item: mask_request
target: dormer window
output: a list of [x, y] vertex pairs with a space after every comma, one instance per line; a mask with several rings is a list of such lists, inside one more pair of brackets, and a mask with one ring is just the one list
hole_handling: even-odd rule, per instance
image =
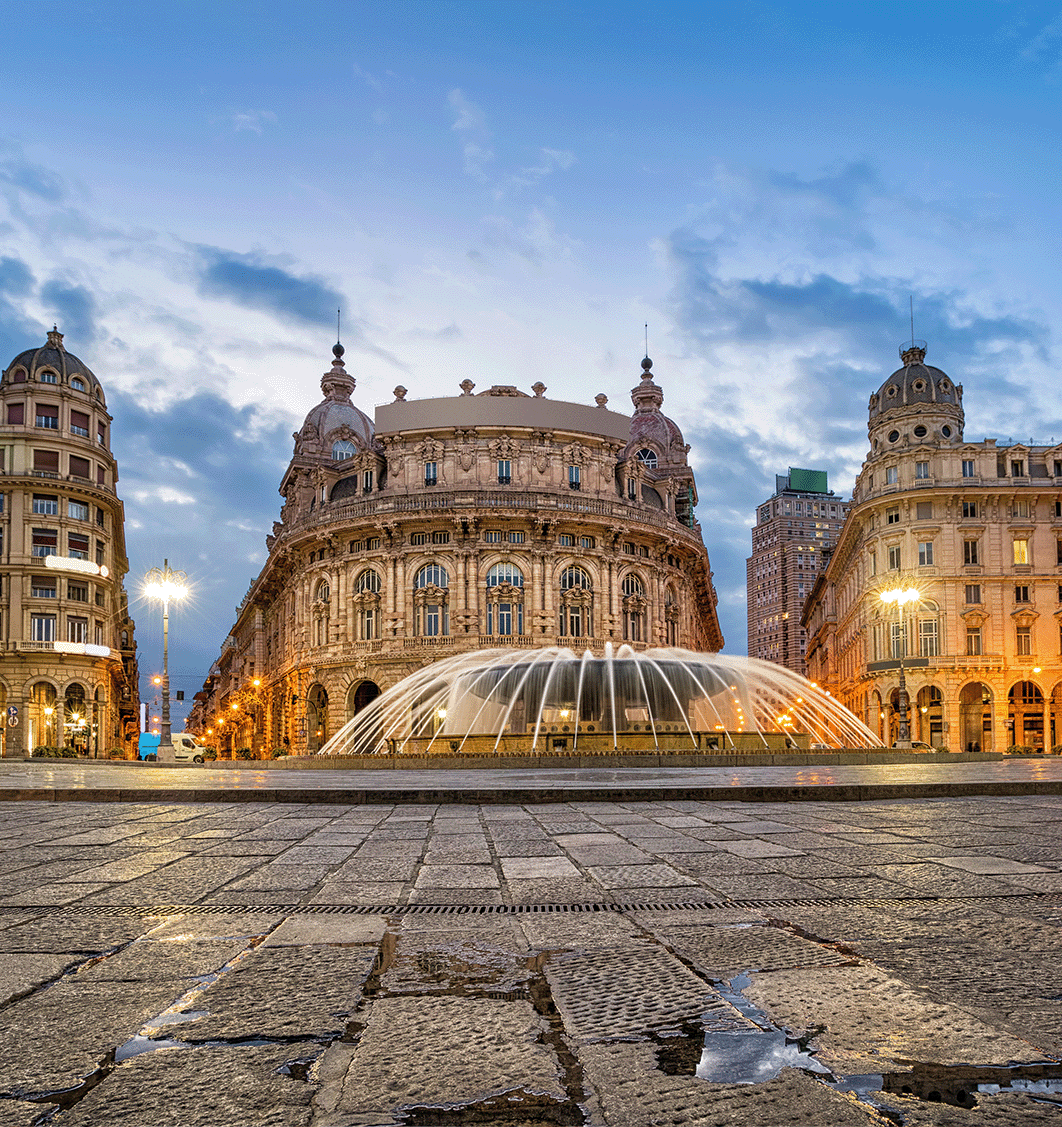
[[646, 466], [651, 469], [657, 468], [658, 461], [656, 453], [650, 449], [646, 448], [641, 448], [637, 454], [637, 458]]
[[86, 391], [86, 384], [78, 377], [73, 377], [71, 380], [71, 388], [80, 391]]
[[332, 449], [332, 460], [337, 461], [346, 460], [353, 457], [356, 452], [356, 448], [353, 442], [346, 440], [339, 440], [334, 443]]
[[50, 371], [42, 371], [39, 377], [41, 383], [55, 384], [59, 383], [57, 373]]

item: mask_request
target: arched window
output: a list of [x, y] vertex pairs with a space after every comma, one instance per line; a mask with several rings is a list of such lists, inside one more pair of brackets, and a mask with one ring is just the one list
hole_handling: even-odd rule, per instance
[[327, 581], [322, 580], [317, 586], [315, 593], [315, 601], [327, 604], [330, 600], [330, 588]]
[[38, 746], [58, 746], [56, 731], [56, 710], [57, 694], [55, 688], [47, 682], [37, 682], [30, 688], [28, 716], [28, 742], [31, 750]]
[[328, 695], [323, 686], [317, 684], [312, 687], [307, 695], [306, 708], [306, 718], [307, 748], [310, 753], [314, 753], [320, 749], [328, 738], [327, 712], [328, 708]]
[[417, 572], [414, 581], [414, 608], [415, 614], [414, 633], [419, 636], [444, 636], [449, 634], [448, 599], [448, 575], [445, 568], [435, 562], [424, 566]]
[[356, 449], [354, 443], [348, 440], [339, 440], [333, 443], [332, 450], [332, 460], [337, 461], [347, 460], [355, 455]]
[[487, 595], [487, 617], [486, 634], [503, 637], [524, 634], [523, 597], [524, 576], [520, 568], [511, 562], [497, 563], [489, 569], [486, 579]]
[[560, 604], [558, 631], [560, 636], [579, 637], [590, 637], [593, 633], [593, 586], [590, 577], [581, 567], [570, 565], [562, 571], [560, 579]]
[[938, 606], [933, 602], [928, 600], [921, 603], [918, 608], [918, 640], [920, 657], [935, 657], [940, 655], [940, 628]]
[[646, 467], [654, 469], [657, 468], [658, 462], [656, 453], [652, 450], [648, 448], [642, 448], [637, 453], [637, 457]]
[[64, 697], [63, 745], [73, 747], [82, 753], [88, 750], [88, 735], [91, 718], [88, 713], [86, 692], [82, 685], [75, 683], [67, 687]]
[[629, 572], [622, 580], [623, 606], [623, 627], [625, 640], [639, 642], [646, 640], [646, 618], [647, 602], [644, 584], [639, 576]]
[[327, 644], [328, 640], [330, 589], [328, 581], [322, 580], [315, 587], [312, 611], [313, 635], [313, 644], [319, 646]]
[[78, 377], [74, 377], [70, 380], [72, 389], [80, 391], [86, 391], [86, 384]]
[[359, 640], [372, 640], [380, 636], [380, 601], [381, 581], [379, 573], [372, 569], [365, 569], [356, 577], [354, 602], [356, 609], [357, 632]]

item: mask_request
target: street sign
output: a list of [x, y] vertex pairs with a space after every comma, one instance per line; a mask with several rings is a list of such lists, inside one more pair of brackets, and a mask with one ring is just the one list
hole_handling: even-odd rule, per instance
[[18, 717], [14, 715], [8, 715], [7, 722], [9, 727], [16, 727], [19, 722]]
[[7, 715], [10, 717], [17, 717], [19, 711], [17, 706], [12, 705], [7, 707]]

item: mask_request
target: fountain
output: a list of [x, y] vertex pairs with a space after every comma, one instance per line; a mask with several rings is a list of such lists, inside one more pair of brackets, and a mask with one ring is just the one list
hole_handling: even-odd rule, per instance
[[833, 697], [786, 667], [755, 659], [692, 652], [675, 648], [638, 651], [606, 642], [603, 657], [559, 647], [519, 651], [496, 649], [460, 655], [425, 666], [385, 692], [344, 725], [319, 751], [320, 755], [406, 754], [411, 755], [454, 754], [491, 755], [764, 751], [881, 746], [877, 737]]

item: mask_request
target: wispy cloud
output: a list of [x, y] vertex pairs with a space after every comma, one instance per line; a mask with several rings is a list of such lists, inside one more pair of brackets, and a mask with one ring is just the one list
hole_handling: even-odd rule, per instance
[[277, 115], [271, 111], [265, 110], [243, 110], [230, 113], [230, 120], [234, 132], [247, 131], [262, 135], [265, 127], [277, 123]]
[[461, 89], [453, 89], [448, 96], [448, 102], [454, 114], [454, 121], [451, 128], [462, 137], [465, 173], [480, 180], [487, 181], [486, 166], [494, 161], [495, 154], [489, 146], [490, 136], [483, 110], [465, 96]]

